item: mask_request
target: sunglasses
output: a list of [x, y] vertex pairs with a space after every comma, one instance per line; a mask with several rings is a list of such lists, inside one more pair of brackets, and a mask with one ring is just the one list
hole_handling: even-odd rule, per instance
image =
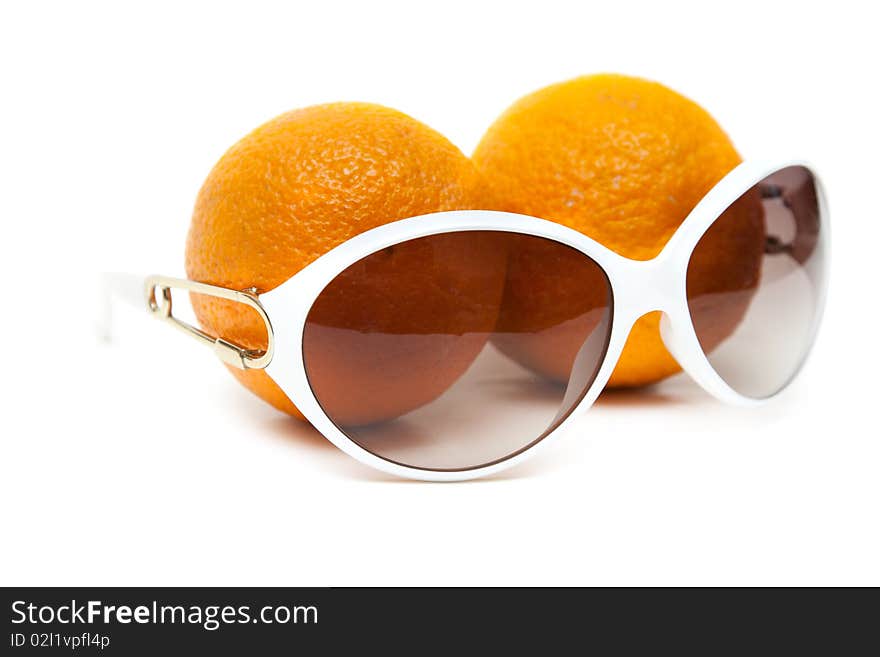
[[[367, 465], [401, 477], [439, 481], [462, 480], [492, 474], [525, 460], [593, 403], [609, 379], [635, 321], [647, 313], [661, 311], [660, 332], [666, 349], [698, 384], [721, 401], [754, 405], [781, 392], [797, 373], [811, 348], [822, 312], [827, 284], [829, 236], [825, 198], [815, 173], [800, 161], [776, 165], [744, 163], [729, 173], [697, 205], [653, 260], [625, 259], [582, 234], [557, 223], [519, 214], [477, 210], [441, 212], [388, 223], [347, 240], [268, 292], [234, 290], [194, 281], [157, 276], [143, 280], [149, 312], [213, 348], [225, 363], [239, 369], [264, 369], [308, 421], [340, 449]], [[255, 313], [265, 327], [266, 349], [252, 350], [184, 322], [172, 312], [172, 292], [175, 288], [241, 305], [242, 312]]]

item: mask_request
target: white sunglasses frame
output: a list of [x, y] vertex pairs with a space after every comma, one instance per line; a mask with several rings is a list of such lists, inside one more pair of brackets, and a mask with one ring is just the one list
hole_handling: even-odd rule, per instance
[[[649, 261], [627, 259], [577, 231], [548, 220], [507, 212], [472, 210], [440, 212], [399, 220], [362, 233], [337, 246], [270, 291], [257, 295], [256, 290], [237, 291], [190, 281], [157, 276], [148, 277], [144, 283], [148, 308], [154, 315], [170, 321], [202, 341], [212, 344], [223, 361], [244, 369], [264, 369], [312, 425], [342, 451], [366, 465], [395, 476], [428, 481], [459, 481], [487, 476], [514, 467], [547, 446], [592, 405], [609, 380], [634, 323], [644, 314], [655, 311], [663, 313], [660, 326], [663, 343], [685, 372], [706, 391], [723, 402], [746, 406], [759, 404], [776, 395], [759, 399], [743, 396], [728, 385], [714, 369], [701, 348], [690, 315], [686, 291], [687, 269], [693, 249], [715, 220], [746, 191], [772, 173], [793, 165], [809, 168], [815, 180], [821, 224], [820, 237], [827, 255], [830, 247], [826, 194], [813, 166], [802, 160], [795, 159], [778, 162], [744, 162], [731, 171], [700, 200], [658, 255]], [[576, 249], [595, 261], [609, 278], [613, 299], [610, 337], [604, 359], [590, 387], [569, 415], [543, 438], [508, 457], [480, 467], [451, 470], [435, 470], [412, 467], [393, 462], [364, 449], [337, 427], [324, 411], [309, 385], [303, 355], [303, 334], [309, 309], [327, 285], [342, 271], [367, 256], [392, 245], [422, 237], [451, 232], [488, 230], [520, 233], [549, 239]], [[175, 287], [241, 302], [255, 309], [264, 320], [270, 339], [267, 352], [249, 352], [177, 320], [171, 313], [171, 291]], [[825, 255], [816, 310], [810, 331], [812, 347], [821, 321], [827, 292], [829, 257]], [[808, 358], [809, 348], [789, 382]]]

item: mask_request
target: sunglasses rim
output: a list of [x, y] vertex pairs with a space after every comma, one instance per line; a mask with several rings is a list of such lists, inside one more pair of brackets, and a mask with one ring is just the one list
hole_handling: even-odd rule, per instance
[[[523, 446], [518, 448], [503, 456], [470, 466], [443, 468], [409, 465], [372, 451], [362, 446], [353, 438], [346, 433], [344, 428], [340, 426], [324, 411], [324, 413], [343, 435], [360, 446], [368, 452], [388, 462], [408, 468], [413, 468], [433, 472], [450, 472], [469, 471], [489, 467], [514, 457], [521, 453], [531, 449], [538, 443], [544, 440], [553, 433], [570, 415], [576, 411], [584, 397], [592, 386], [592, 384], [579, 393], [577, 400], [565, 413], [562, 418], [551, 422], [543, 432]], [[610, 344], [612, 334], [614, 311], [614, 296], [610, 281], [604, 270], [599, 266], [599, 271], [603, 276], [608, 294], [607, 319], [608, 326], [604, 329], [602, 355], [599, 365], [603, 364]], [[308, 380], [308, 372], [305, 362], [305, 349], [303, 349], [303, 365]], [[598, 266], [592, 259], [578, 251], [589, 260], [591, 264]], [[525, 235], [525, 233], [517, 233], [506, 231], [512, 234]], [[593, 378], [598, 377], [598, 367]], [[317, 398], [312, 389], [312, 396]]]
[[[625, 258], [575, 230], [547, 220], [520, 214], [483, 210], [464, 210], [433, 213], [392, 222], [355, 236], [326, 253], [279, 286], [260, 295], [260, 300], [272, 321], [275, 333], [275, 353], [266, 371], [314, 427], [340, 449], [366, 465], [395, 476], [431, 481], [458, 481], [487, 476], [515, 466], [547, 447], [593, 404], [613, 371], [633, 324], [647, 312], [662, 311], [661, 336], [672, 355], [699, 386], [723, 402], [750, 407], [765, 402], [786, 387], [765, 398], [753, 398], [740, 394], [723, 380], [700, 347], [688, 307], [686, 291], [687, 267], [696, 244], [719, 216], [748, 189], [776, 171], [792, 166], [802, 166], [811, 172], [816, 187], [825, 257], [809, 347], [791, 381], [806, 362], [820, 325], [827, 294], [830, 244], [827, 203], [822, 183], [813, 166], [800, 158], [771, 162], [744, 162], [730, 172], [701, 199], [657, 256], [650, 260], [638, 261]], [[368, 451], [343, 432], [325, 412], [309, 384], [302, 349], [306, 318], [316, 299], [336, 275], [359, 260], [388, 246], [430, 235], [465, 231], [495, 231], [517, 233], [548, 239], [578, 250], [598, 265], [609, 281], [613, 301], [607, 348], [594, 381], [568, 415], [551, 430], [522, 449], [493, 462], [460, 469], [430, 469], [398, 463]]]

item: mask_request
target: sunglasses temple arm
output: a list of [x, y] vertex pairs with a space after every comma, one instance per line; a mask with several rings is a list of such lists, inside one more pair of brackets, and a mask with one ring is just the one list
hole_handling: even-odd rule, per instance
[[[239, 369], [264, 369], [271, 361], [274, 351], [274, 332], [267, 314], [259, 300], [255, 289], [240, 291], [183, 279], [155, 275], [146, 277], [129, 274], [105, 274], [102, 278], [104, 294], [103, 315], [100, 330], [101, 336], [107, 341], [112, 341], [113, 333], [112, 327], [113, 309], [117, 299], [149, 312], [153, 316], [170, 324], [191, 338], [211, 348], [224, 363]], [[223, 299], [250, 307], [262, 321], [266, 331], [267, 345], [265, 350], [250, 349], [210, 334], [174, 316], [172, 308], [172, 292], [176, 289], [207, 296]]]
[[769, 255], [786, 254], [802, 265], [807, 261], [819, 243], [820, 218], [817, 212], [809, 210], [818, 207], [815, 186], [811, 184], [803, 184], [785, 191], [777, 185], [766, 183], [760, 186], [761, 199], [780, 199], [784, 207], [790, 214], [795, 230], [794, 237], [785, 242], [777, 236], [767, 234], [764, 252]]
[[144, 283], [145, 277], [137, 274], [115, 272], [101, 273], [99, 289], [100, 293], [99, 314], [96, 328], [99, 338], [103, 341], [109, 343], [113, 342], [115, 336], [114, 317], [121, 302], [140, 310], [145, 309]]

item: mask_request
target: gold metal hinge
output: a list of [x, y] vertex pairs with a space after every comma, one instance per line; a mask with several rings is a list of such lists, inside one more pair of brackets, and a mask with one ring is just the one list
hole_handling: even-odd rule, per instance
[[[240, 369], [263, 369], [271, 362], [274, 350], [274, 333], [270, 320], [259, 300], [255, 289], [239, 291], [189, 280], [160, 276], [151, 276], [145, 279], [145, 296], [148, 309], [152, 315], [159, 319], [166, 321], [196, 340], [211, 347], [223, 362]], [[174, 316], [172, 310], [172, 289], [179, 289], [208, 296], [225, 299], [246, 305], [254, 310], [260, 317], [266, 328], [268, 342], [266, 351], [248, 349], [228, 341], [218, 336], [214, 336]]]

